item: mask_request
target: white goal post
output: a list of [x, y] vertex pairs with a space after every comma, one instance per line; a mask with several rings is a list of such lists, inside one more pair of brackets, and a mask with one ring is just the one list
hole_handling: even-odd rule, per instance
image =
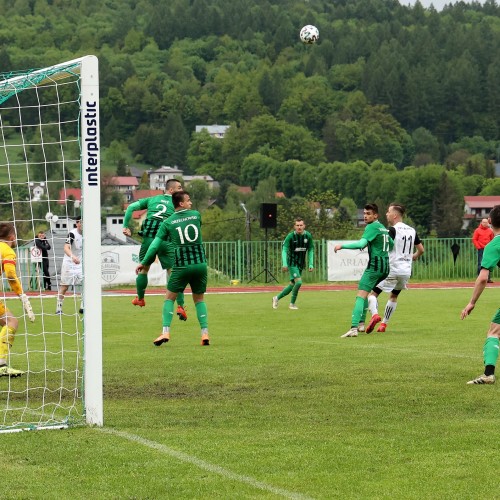
[[[36, 315], [35, 323], [30, 323], [24, 314], [22, 305], [3, 277], [0, 281], [0, 299], [18, 320], [19, 325], [9, 352], [8, 365], [25, 372], [19, 377], [0, 376], [0, 432], [15, 432], [25, 430], [59, 428], [84, 424], [103, 426], [101, 255], [100, 152], [99, 129], [99, 79], [97, 58], [90, 55], [45, 68], [0, 74], [0, 222], [13, 222], [17, 233], [17, 272]], [[62, 315], [56, 311], [64, 244], [70, 230], [76, 227], [76, 218], [81, 215], [83, 223], [83, 284], [70, 286], [63, 300]], [[42, 267], [42, 258], [34, 249], [39, 231], [45, 231], [50, 247], [47, 258], [48, 272]]]

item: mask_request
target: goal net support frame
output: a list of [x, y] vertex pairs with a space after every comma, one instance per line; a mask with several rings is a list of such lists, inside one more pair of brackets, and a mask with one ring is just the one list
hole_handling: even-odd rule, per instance
[[[84, 315], [78, 315], [78, 307], [65, 315], [70, 319], [55, 316], [55, 295], [48, 296], [42, 289], [28, 294], [37, 317], [32, 327], [20, 311], [19, 326], [10, 355], [24, 348], [25, 352], [17, 358], [26, 372], [23, 376], [18, 378], [0, 377], [0, 392], [2, 396], [0, 404], [0, 432], [15, 432], [26, 430], [70, 427], [76, 419], [78, 424], [103, 426], [102, 331], [101, 277], [101, 231], [99, 105], [99, 74], [97, 57], [90, 55], [45, 68], [0, 75], [0, 141], [3, 137], [3, 159], [9, 176], [3, 187], [13, 192], [10, 172], [19, 167], [26, 169], [29, 186], [31, 173], [27, 152], [23, 152], [25, 160], [11, 166], [7, 149], [9, 145], [2, 127], [2, 106], [9, 106], [14, 109], [23, 93], [31, 91], [38, 97], [38, 90], [46, 86], [54, 86], [53, 95], [64, 95], [65, 89], [61, 86], [69, 74], [73, 78], [77, 96], [73, 105], [75, 109], [74, 128], [78, 130], [79, 157], [74, 158], [74, 168], [79, 170], [81, 197], [80, 209], [83, 222], [83, 275], [82, 294], [84, 301]], [[50, 391], [42, 386], [35, 388], [42, 395], [40, 406], [28, 400], [33, 389], [30, 385], [29, 379], [43, 379], [43, 370], [30, 369], [30, 342], [40, 335], [53, 334], [45, 325], [59, 321], [63, 330], [63, 320], [73, 324], [76, 333], [72, 332], [79, 345], [74, 379], [76, 386], [69, 389], [76, 394], [79, 402], [70, 409], [73, 415], [55, 416], [44, 409], [45, 394]], [[17, 221], [15, 205], [21, 201], [13, 198], [10, 202], [13, 208], [12, 221], [25, 226], [31, 224], [31, 243], [25, 236], [25, 244], [33, 244], [36, 230], [44, 220], [39, 215]], [[52, 193], [42, 200], [48, 208], [48, 213], [63, 210], [68, 217], [68, 203], [61, 208], [61, 200], [54, 195], [55, 188]], [[25, 410], [21, 411], [17, 408], [12, 413], [23, 415], [12, 422], [4, 416], [26, 395]], [[18, 239], [18, 274], [26, 291], [27, 276], [19, 273], [23, 241]], [[3, 292], [0, 300], [6, 300], [6, 307], [22, 311], [8, 293]], [[25, 143], [23, 134], [27, 125], [21, 122], [16, 128], [23, 137], [19, 150], [28, 151], [31, 144]], [[51, 168], [44, 151], [42, 161], [35, 167], [46, 172]], [[63, 173], [65, 160], [64, 146], [60, 143], [58, 157]], [[65, 353], [49, 352], [47, 347], [45, 352], [37, 351], [39, 358], [56, 354], [63, 358]], [[62, 378], [67, 376], [63, 365], [60, 370], [54, 370], [49, 375]], [[44, 103], [37, 101], [38, 110], [31, 113], [41, 117], [44, 113]], [[53, 106], [52, 114], [63, 114], [58, 109], [64, 107], [58, 100]], [[36, 124], [39, 135], [43, 135], [43, 124]], [[25, 389], [15, 389], [20, 379], [24, 385]], [[63, 130], [65, 124], [48, 124]], [[57, 186], [66, 183], [65, 173]], [[47, 190], [51, 181], [46, 173]], [[80, 412], [79, 418], [74, 419], [74, 411]], [[50, 369], [45, 367], [45, 379]], [[62, 393], [67, 389], [63, 387], [58, 389]], [[40, 418], [36, 417], [37, 412], [44, 415]], [[44, 148], [43, 137], [39, 144]], [[33, 203], [30, 199], [21, 203]], [[56, 274], [57, 286], [60, 277]], [[30, 204], [31, 214], [35, 211]], [[31, 327], [35, 333], [30, 335]]]

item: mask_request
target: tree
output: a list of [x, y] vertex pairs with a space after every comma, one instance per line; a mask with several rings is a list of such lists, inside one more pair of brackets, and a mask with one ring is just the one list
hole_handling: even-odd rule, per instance
[[212, 193], [210, 188], [207, 182], [203, 180], [194, 179], [196, 180], [191, 181], [187, 187], [188, 192], [189, 191], [193, 206], [196, 210], [201, 211], [205, 210], [208, 206], [210, 197]]
[[415, 155], [427, 155], [428, 160], [427, 163], [436, 163], [439, 159], [439, 145], [437, 140], [431, 132], [423, 127], [418, 127], [412, 134], [412, 138], [414, 146]]
[[463, 223], [463, 216], [464, 200], [460, 185], [457, 178], [451, 173], [443, 171], [441, 175], [436, 197], [434, 201], [432, 213], [432, 226], [435, 230], [438, 237], [450, 237], [460, 235], [461, 228]]
[[165, 125], [165, 134], [167, 142], [165, 150], [166, 155], [165, 162], [168, 164], [182, 166], [186, 166], [186, 161], [189, 142], [189, 137], [182, 121], [181, 116], [177, 113], [169, 113]]
[[187, 153], [187, 159], [188, 163], [193, 170], [200, 175], [211, 174], [217, 176], [222, 160], [222, 150], [223, 140], [211, 136], [206, 129], [202, 129], [199, 133], [194, 133], [190, 142]]

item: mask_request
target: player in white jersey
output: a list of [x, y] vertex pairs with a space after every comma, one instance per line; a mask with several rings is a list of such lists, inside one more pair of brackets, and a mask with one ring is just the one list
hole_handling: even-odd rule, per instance
[[[76, 217], [76, 227], [70, 231], [64, 245], [64, 255], [61, 270], [60, 286], [57, 299], [56, 314], [62, 314], [62, 307], [65, 295], [70, 285], [71, 286], [81, 285], [83, 281], [82, 256], [83, 244], [83, 233], [81, 217]], [[79, 313], [83, 313], [83, 301], [81, 301]]]
[[[424, 247], [416, 232], [416, 230], [402, 221], [406, 209], [402, 205], [393, 203], [389, 207], [386, 214], [386, 217], [389, 224], [389, 235], [394, 239], [394, 246], [389, 255], [389, 261], [390, 271], [388, 277], [374, 288], [368, 298], [368, 307], [372, 316], [365, 333], [371, 333], [377, 323], [381, 322], [376, 332], [385, 332], [389, 320], [396, 308], [398, 296], [402, 290], [407, 288], [407, 284], [411, 275], [413, 261], [417, 260], [424, 252]], [[377, 298], [382, 291], [389, 292], [390, 296], [386, 305], [383, 320], [378, 313], [378, 303]]]

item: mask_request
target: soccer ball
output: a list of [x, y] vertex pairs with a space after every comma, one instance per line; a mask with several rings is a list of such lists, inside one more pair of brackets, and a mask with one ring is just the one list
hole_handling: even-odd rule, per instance
[[315, 26], [311, 25], [305, 25], [300, 31], [300, 36], [299, 34], [301, 41], [305, 44], [313, 44], [317, 42], [319, 38], [319, 31]]

